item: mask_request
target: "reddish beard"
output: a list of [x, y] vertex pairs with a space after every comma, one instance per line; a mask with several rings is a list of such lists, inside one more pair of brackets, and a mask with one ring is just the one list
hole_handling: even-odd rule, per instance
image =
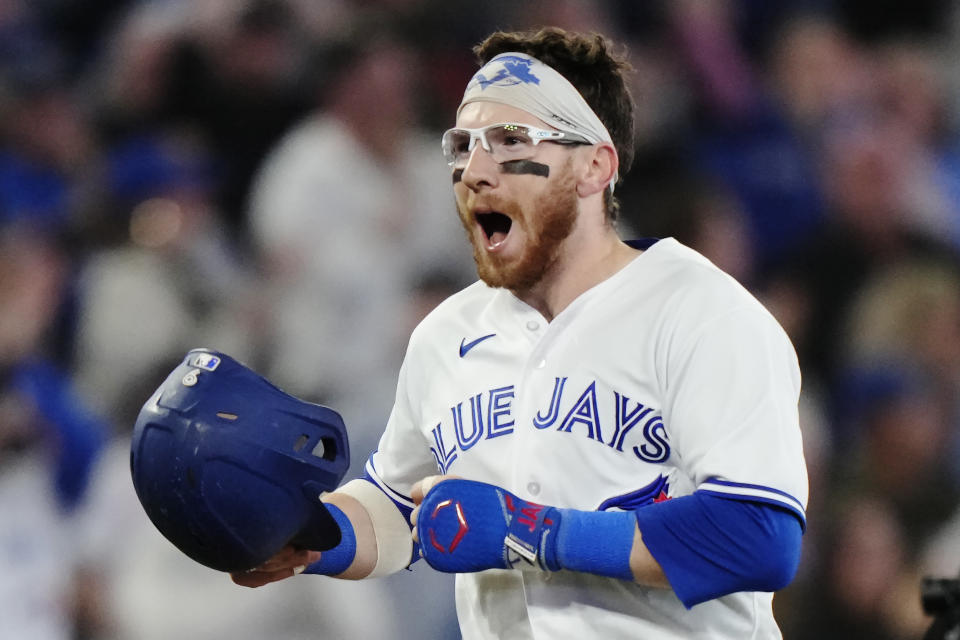
[[572, 232], [578, 213], [578, 200], [573, 173], [569, 161], [557, 174], [550, 187], [538, 197], [531, 210], [521, 211], [505, 202], [500, 207], [494, 202], [488, 202], [495, 209], [510, 216], [514, 225], [520, 225], [526, 232], [526, 245], [520, 259], [512, 262], [495, 253], [486, 252], [483, 240], [478, 240], [475, 233], [475, 222], [472, 215], [461, 213], [460, 218], [473, 247], [478, 276], [489, 286], [503, 288], [516, 292], [528, 291], [538, 284], [558, 259], [562, 243]]

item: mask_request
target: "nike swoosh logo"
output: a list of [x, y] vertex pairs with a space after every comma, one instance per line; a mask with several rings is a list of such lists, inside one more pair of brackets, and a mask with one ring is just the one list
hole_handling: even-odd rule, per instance
[[465, 337], [461, 342], [459, 353], [460, 357], [462, 358], [474, 347], [485, 340], [493, 337], [497, 334], [493, 333], [478, 338], [468, 343], [465, 342]]

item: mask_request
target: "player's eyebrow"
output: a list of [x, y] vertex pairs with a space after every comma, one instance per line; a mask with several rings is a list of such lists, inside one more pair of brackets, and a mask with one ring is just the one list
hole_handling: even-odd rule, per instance
[[463, 169], [461, 168], [459, 169], [455, 169], [452, 174], [452, 182], [455, 184], [462, 180]]
[[551, 169], [548, 165], [530, 160], [513, 160], [500, 163], [501, 172], [509, 174], [526, 174], [544, 177], [548, 177]]

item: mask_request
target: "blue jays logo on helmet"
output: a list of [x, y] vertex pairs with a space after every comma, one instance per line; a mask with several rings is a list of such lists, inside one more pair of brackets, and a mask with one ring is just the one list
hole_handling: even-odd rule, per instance
[[227, 355], [204, 349], [190, 351], [143, 406], [135, 424], [131, 447], [131, 472], [137, 495], [151, 521], [175, 546], [197, 562], [221, 571], [243, 571], [259, 565], [288, 544], [323, 551], [340, 543], [340, 529], [320, 501], [320, 493], [336, 489], [350, 464], [347, 434], [341, 416], [332, 409], [295, 398]]

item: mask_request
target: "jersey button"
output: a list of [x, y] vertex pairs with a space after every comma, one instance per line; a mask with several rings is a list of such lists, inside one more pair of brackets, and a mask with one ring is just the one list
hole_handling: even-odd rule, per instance
[[527, 484], [527, 489], [528, 493], [535, 496], [540, 493], [540, 487], [539, 483], [535, 481], [532, 481]]
[[531, 320], [526, 323], [526, 328], [531, 331], [535, 331], [539, 329], [540, 326], [538, 322], [534, 320]]

